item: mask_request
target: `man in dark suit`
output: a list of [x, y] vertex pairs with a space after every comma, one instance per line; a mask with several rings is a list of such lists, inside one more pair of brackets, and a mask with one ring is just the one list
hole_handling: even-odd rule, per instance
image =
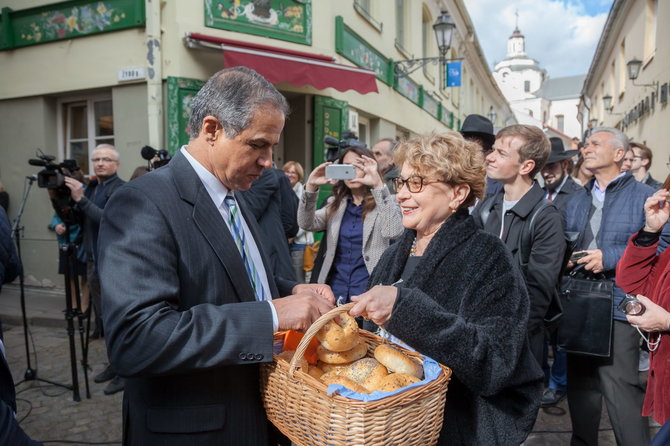
[[287, 177], [282, 170], [273, 167], [265, 170], [259, 179], [253, 183], [250, 189], [240, 193], [247, 205], [247, 209], [252, 213], [258, 223], [260, 230], [260, 241], [269, 259], [271, 270], [275, 276], [279, 276], [285, 279], [296, 280], [289, 249], [288, 239], [294, 237], [299, 229], [297, 221], [298, 199]]
[[193, 100], [189, 129], [192, 139], [165, 166], [139, 178], [119, 189], [107, 204], [100, 231], [99, 250], [106, 341], [111, 362], [126, 381], [123, 407], [124, 445], [267, 445], [267, 423], [259, 389], [259, 363], [272, 361], [274, 331], [305, 328], [333, 306], [334, 298], [328, 286], [300, 284], [272, 277], [268, 262], [258, 244], [258, 224], [235, 192], [248, 189], [272, 163], [272, 148], [278, 143], [288, 109], [286, 99], [266, 80], [249, 68], [235, 67], [220, 71], [210, 78]]

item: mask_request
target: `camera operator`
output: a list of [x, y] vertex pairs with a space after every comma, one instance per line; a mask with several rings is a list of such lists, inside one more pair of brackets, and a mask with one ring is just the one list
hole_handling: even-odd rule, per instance
[[[96, 267], [98, 231], [104, 208], [111, 195], [125, 182], [116, 175], [119, 165], [119, 152], [110, 144], [100, 144], [94, 149], [91, 160], [95, 176], [85, 189], [83, 183], [71, 177], [64, 177], [65, 185], [70, 189], [72, 199], [84, 215], [84, 245], [88, 253], [88, 275], [89, 289], [96, 315], [96, 327], [92, 338], [103, 335], [99, 281]], [[123, 381], [109, 365], [105, 370], [94, 378], [95, 382], [99, 383], [112, 380], [104, 390], [105, 394], [112, 394], [124, 389]]]

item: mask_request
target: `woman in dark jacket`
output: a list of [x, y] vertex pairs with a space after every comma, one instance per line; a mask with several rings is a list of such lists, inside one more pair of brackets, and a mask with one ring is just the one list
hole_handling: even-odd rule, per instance
[[[527, 437], [537, 416], [542, 390], [542, 372], [531, 354], [526, 336], [529, 302], [524, 283], [510, 254], [498, 238], [477, 228], [467, 210], [485, 190], [485, 173], [483, 161], [478, 149], [455, 132], [417, 137], [401, 143], [395, 154], [396, 165], [402, 166], [401, 177], [395, 180], [398, 201], [403, 212], [404, 235], [385, 252], [372, 274], [369, 283], [374, 286], [364, 294], [351, 298], [356, 304], [349, 313], [362, 316], [383, 328], [382, 332], [450, 367], [453, 373], [448, 392], [443, 425], [439, 444], [460, 445], [518, 445]], [[369, 321], [366, 328], [376, 328]]]

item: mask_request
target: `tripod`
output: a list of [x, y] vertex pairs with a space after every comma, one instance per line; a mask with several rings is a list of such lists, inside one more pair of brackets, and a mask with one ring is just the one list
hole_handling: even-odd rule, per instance
[[23, 264], [21, 254], [20, 242], [21, 236], [20, 234], [23, 229], [20, 225], [20, 220], [22, 216], [30, 189], [35, 179], [35, 176], [29, 176], [24, 187], [24, 192], [18, 213], [12, 225], [12, 234], [14, 235], [19, 262], [21, 265], [21, 270], [19, 275], [20, 293], [20, 300], [24, 333], [24, 338], [26, 354], [27, 367], [24, 376], [24, 380], [15, 385], [18, 385], [25, 381], [29, 381], [36, 380], [65, 388], [70, 390], [74, 387], [38, 377], [37, 370], [32, 368], [31, 364], [29, 343], [28, 336], [28, 327], [25, 303], [25, 294], [24, 281]]
[[[66, 303], [66, 307], [65, 318], [67, 322], [67, 329], [70, 346], [71, 358], [71, 364], [73, 384], [73, 401], [80, 401], [76, 359], [76, 352], [74, 332], [74, 319], [76, 318], [78, 322], [78, 329], [82, 354], [82, 365], [86, 390], [86, 396], [90, 399], [90, 391], [88, 377], [88, 345], [90, 329], [90, 312], [91, 302], [86, 314], [82, 310], [81, 295], [79, 281], [75, 273], [75, 267], [77, 244], [72, 242], [71, 235], [71, 224], [65, 223], [66, 228], [65, 235], [67, 242], [60, 244], [59, 249], [64, 255], [65, 265], [64, 272]], [[86, 328], [84, 331], [84, 320], [86, 320]], [[76, 307], [73, 307], [73, 300]]]

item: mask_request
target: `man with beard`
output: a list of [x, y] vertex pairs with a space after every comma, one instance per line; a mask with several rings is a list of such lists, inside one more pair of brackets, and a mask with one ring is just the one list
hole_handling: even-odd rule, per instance
[[[566, 151], [562, 140], [557, 137], [550, 137], [551, 153], [546, 163], [540, 172], [544, 180], [545, 198], [555, 204], [563, 214], [567, 204], [574, 193], [580, 190], [581, 186], [576, 183], [569, 174], [572, 157], [577, 154], [579, 150], [572, 150]], [[542, 407], [556, 406], [566, 395], [567, 379], [567, 361], [566, 352], [557, 350], [555, 339], [546, 339], [545, 344], [545, 353], [543, 358], [542, 367], [548, 379], [548, 385], [543, 394], [541, 403]], [[549, 344], [553, 350], [553, 361], [550, 368], [548, 364], [547, 357]]]
[[552, 202], [563, 212], [572, 194], [581, 189], [580, 186], [575, 182], [569, 174], [569, 167], [572, 162], [571, 158], [577, 154], [578, 150], [572, 150], [566, 151], [561, 139], [557, 137], [550, 137], [551, 153], [545, 165], [541, 170], [541, 174], [544, 180], [545, 198]]

